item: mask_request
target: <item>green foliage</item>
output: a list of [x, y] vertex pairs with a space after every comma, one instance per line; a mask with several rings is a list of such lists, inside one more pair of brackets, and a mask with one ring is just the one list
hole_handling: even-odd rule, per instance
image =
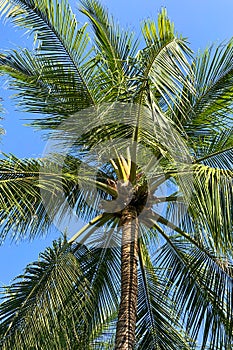
[[[54, 152], [50, 159], [18, 159], [12, 155], [0, 159], [0, 235], [2, 242], [9, 233], [13, 239], [30, 238], [47, 233], [56, 217], [64, 218], [67, 214], [67, 203], [76, 216], [88, 223], [67, 242], [66, 238], [57, 241], [41, 255], [37, 261], [27, 266], [24, 273], [3, 290], [3, 300], [0, 306], [0, 349], [113, 349], [120, 295], [120, 224], [121, 210], [107, 211], [100, 204], [104, 198], [110, 206], [131, 182], [134, 189], [134, 196], [130, 204], [136, 206], [140, 215], [146, 197], [149, 202], [145, 215], [139, 223], [138, 306], [136, 331], [137, 349], [186, 350], [196, 349], [227, 350], [232, 349], [233, 325], [232, 227], [233, 217], [232, 162], [233, 156], [232, 111], [233, 99], [232, 38], [226, 45], [214, 46], [193, 58], [186, 40], [177, 34], [164, 9], [159, 13], [157, 21], [147, 20], [141, 26], [142, 44], [132, 33], [122, 29], [97, 0], [82, 0], [80, 10], [88, 19], [89, 24], [80, 25], [66, 0], [0, 0], [0, 12], [5, 18], [26, 29], [35, 39], [35, 50], [22, 49], [10, 51], [0, 55], [0, 72], [9, 78], [9, 87], [17, 91], [15, 98], [19, 109], [37, 114], [31, 122], [32, 126], [47, 130], [58, 146], [72, 145], [65, 157]], [[96, 146], [110, 141], [118, 142], [111, 159], [97, 168], [92, 153]], [[161, 185], [170, 188], [169, 195], [159, 196], [157, 192]], [[127, 112], [123, 119], [119, 120], [115, 103]], [[50, 198], [45, 209], [42, 197]], [[158, 206], [164, 203], [166, 208], [161, 212]], [[105, 155], [105, 148], [99, 150], [99, 155]], [[89, 108], [90, 114], [78, 113]], [[110, 114], [105, 113], [106, 108], [112, 110]], [[85, 166], [85, 175], [79, 170]], [[129, 146], [124, 154], [125, 142]], [[84, 131], [80, 136], [78, 128]], [[148, 182], [151, 190], [148, 194]]]

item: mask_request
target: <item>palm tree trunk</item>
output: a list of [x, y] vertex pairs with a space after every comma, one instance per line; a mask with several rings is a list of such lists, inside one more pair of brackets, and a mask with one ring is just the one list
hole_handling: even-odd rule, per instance
[[137, 273], [138, 249], [138, 222], [136, 209], [133, 207], [126, 207], [123, 212], [121, 217], [122, 235], [121, 260], [121, 296], [116, 333], [115, 350], [131, 350], [135, 348], [135, 333], [137, 309], [138, 280]]

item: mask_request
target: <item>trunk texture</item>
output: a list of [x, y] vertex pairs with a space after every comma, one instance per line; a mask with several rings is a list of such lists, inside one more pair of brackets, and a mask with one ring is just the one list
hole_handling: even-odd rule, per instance
[[136, 209], [133, 207], [128, 207], [123, 210], [121, 221], [122, 231], [121, 263], [121, 296], [116, 333], [115, 350], [131, 350], [135, 348], [135, 333], [137, 310], [138, 279], [137, 273], [138, 251], [138, 222]]

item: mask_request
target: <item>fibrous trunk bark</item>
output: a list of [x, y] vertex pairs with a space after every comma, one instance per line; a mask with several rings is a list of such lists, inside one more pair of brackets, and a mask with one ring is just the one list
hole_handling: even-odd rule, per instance
[[121, 260], [121, 296], [116, 333], [115, 350], [131, 350], [135, 348], [135, 334], [137, 310], [138, 279], [137, 274], [138, 250], [138, 222], [136, 209], [133, 207], [126, 207], [122, 213], [121, 221], [122, 233]]

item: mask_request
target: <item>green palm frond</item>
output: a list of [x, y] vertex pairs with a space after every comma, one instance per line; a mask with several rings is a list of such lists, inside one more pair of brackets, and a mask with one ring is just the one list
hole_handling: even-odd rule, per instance
[[[200, 137], [209, 136], [213, 135], [212, 138], [221, 130], [232, 127], [232, 96], [233, 92], [232, 88], [233, 74], [232, 58], [233, 56], [233, 43], [231, 39], [228, 43], [206, 49], [203, 53], [199, 53], [198, 57], [194, 59], [191, 70], [186, 79], [194, 86], [196, 92], [186, 94], [190, 103], [186, 103], [182, 95], [178, 100], [179, 108], [175, 106], [175, 114], [178, 114], [183, 126], [188, 134], [194, 141]], [[182, 118], [182, 114], [186, 114], [188, 118]], [[186, 88], [183, 92], [186, 93]], [[179, 109], [184, 111], [179, 111]]]
[[10, 286], [4, 287], [3, 301], [0, 308], [0, 316], [1, 322], [0, 331], [2, 336], [1, 343], [1, 349], [21, 349], [32, 347], [36, 349], [84, 349], [99, 349], [103, 340], [110, 343], [114, 335], [111, 324], [115, 322], [116, 315], [117, 295], [119, 287], [119, 250], [89, 250], [81, 245], [71, 246], [65, 241], [54, 242], [52, 248], [47, 248], [40, 256], [39, 260], [28, 265], [23, 275], [18, 277]]
[[113, 73], [122, 74], [122, 71], [126, 73], [127, 71], [127, 58], [132, 57], [136, 54], [137, 45], [137, 41], [133, 42], [133, 33], [129, 33], [121, 28], [115, 23], [113, 17], [110, 17], [108, 13], [105, 8], [101, 5], [99, 1], [93, 0], [82, 0], [80, 9], [89, 19], [91, 23], [93, 30], [95, 34], [95, 41], [98, 52], [102, 54], [106, 61], [105, 62], [106, 65], [113, 65], [109, 67]]
[[128, 97], [129, 82], [128, 78], [132, 75], [135, 70], [135, 67], [129, 63], [133, 58], [135, 56], [138, 43], [134, 38], [134, 34], [122, 29], [119, 25], [115, 23], [113, 18], [109, 16], [105, 8], [101, 5], [99, 1], [93, 0], [82, 0], [80, 10], [89, 18], [94, 34], [94, 41], [97, 59], [99, 60], [100, 65], [98, 70], [95, 75], [95, 85], [101, 86], [101, 101], [104, 95], [104, 101], [126, 100]]
[[101, 339], [111, 343], [114, 333], [113, 325], [115, 322], [117, 309], [119, 300], [120, 278], [119, 272], [120, 270], [120, 251], [118, 247], [114, 248], [108, 248], [104, 249], [100, 248], [91, 248], [83, 254], [83, 245], [78, 244], [73, 250], [78, 261], [81, 261], [81, 265], [84, 275], [90, 283], [90, 291], [93, 296], [91, 299], [92, 305], [90, 316], [88, 316], [88, 326], [86, 329], [87, 334], [90, 334], [90, 341], [93, 346], [98, 348]]
[[[63, 66], [61, 65], [55, 69], [51, 62], [43, 59], [39, 59], [34, 55], [25, 49], [20, 52], [15, 51], [7, 54], [0, 60], [1, 68], [0, 66], [1, 71], [7, 74], [12, 78], [8, 83], [8, 85], [18, 92], [14, 97], [17, 101], [19, 106], [23, 111], [44, 114], [48, 117], [43, 118], [44, 123], [48, 128], [51, 124], [52, 119], [53, 121], [53, 127], [59, 124], [64, 116], [68, 116], [80, 109], [80, 100], [85, 101], [86, 96], [84, 91], [77, 91], [77, 86], [74, 74], [65, 71]], [[53, 115], [50, 118], [46, 115]]]
[[[0, 310], [1, 320], [1, 348], [6, 349], [10, 348], [15, 349], [22, 349], [28, 348], [42, 349], [55, 348], [58, 343], [58, 349], [62, 349], [62, 343], [65, 349], [74, 349], [74, 343], [86, 344], [83, 338], [84, 334], [79, 331], [87, 326], [87, 320], [91, 303], [90, 298], [91, 295], [90, 284], [83, 273], [79, 262], [72, 253], [70, 246], [65, 242], [54, 242], [53, 248], [48, 248], [45, 252], [41, 254], [39, 261], [33, 263], [27, 266], [24, 275], [20, 276], [11, 286], [5, 287], [5, 295], [1, 304]], [[89, 290], [89, 296], [85, 292]]]
[[196, 144], [195, 150], [196, 156], [196, 162], [200, 163], [201, 162], [206, 165], [216, 168], [227, 169], [231, 170], [233, 166], [233, 128], [227, 128], [212, 137], [200, 138]]
[[[190, 56], [191, 52], [187, 45], [186, 40], [175, 35], [174, 24], [169, 20], [165, 8], [159, 13], [157, 26], [154, 21], [146, 20], [142, 27], [142, 31], [146, 45], [145, 48], [138, 53], [137, 57], [139, 64], [139, 73], [142, 77], [142, 85], [139, 97], [139, 100], [145, 100], [142, 96], [146, 96], [146, 100], [149, 105], [153, 102], [153, 106], [159, 113], [158, 101], [162, 109], [166, 103], [166, 108], [170, 108], [175, 104], [177, 105], [175, 101], [177, 95], [179, 95], [183, 86], [194, 93], [192, 86], [186, 81], [185, 77], [191, 68], [188, 58]], [[185, 100], [187, 98], [183, 96]]]
[[195, 103], [194, 108], [196, 115], [196, 125], [202, 126], [201, 125], [200, 121], [203, 120], [202, 128], [204, 128], [206, 118], [210, 125], [214, 126], [219, 121], [214, 118], [223, 112], [222, 117], [225, 116], [221, 123], [226, 122], [231, 117], [229, 114], [232, 104], [232, 94], [233, 68], [232, 64], [233, 52], [233, 43], [231, 39], [226, 45], [222, 44], [215, 48], [207, 48], [204, 53], [198, 57], [195, 64], [196, 68], [195, 76], [196, 78], [196, 89], [197, 93], [195, 97]]
[[[55, 223], [70, 223], [74, 217], [83, 219], [86, 225], [72, 236], [68, 242], [60, 240], [42, 254], [39, 260], [27, 266], [25, 273], [4, 290], [3, 301], [0, 305], [0, 347], [4, 350], [43, 349], [92, 350], [113, 348], [119, 329], [117, 319], [123, 320], [121, 309], [120, 291], [127, 292], [121, 282], [121, 261], [128, 261], [128, 272], [136, 274], [136, 263], [138, 250], [138, 302], [136, 331], [137, 349], [183, 350], [197, 349], [199, 341], [202, 350], [230, 349], [232, 345], [233, 312], [232, 227], [233, 218], [232, 123], [233, 42], [209, 49], [193, 60], [185, 38], [177, 35], [165, 9], [159, 13], [157, 22], [146, 19], [141, 28], [145, 46], [137, 52], [138, 46], [133, 33], [122, 29], [97, 0], [82, 0], [80, 10], [89, 20], [94, 38], [90, 41], [85, 25], [80, 26], [66, 0], [0, 0], [0, 13], [16, 25], [25, 28], [35, 38], [35, 49], [31, 52], [26, 49], [0, 54], [0, 72], [10, 77], [9, 86], [17, 91], [18, 105], [23, 111], [44, 114], [31, 122], [35, 126], [50, 130], [46, 158], [20, 160], [11, 155], [0, 160], [0, 236], [3, 241], [9, 232], [14, 239], [25, 237], [32, 238], [47, 231]], [[135, 237], [126, 225], [128, 218], [131, 225], [137, 214], [139, 240], [129, 244], [130, 252], [120, 248], [123, 241], [122, 233]], [[132, 282], [132, 295], [136, 296], [137, 290]], [[136, 315], [128, 315], [136, 321]]]
[[202, 342], [203, 350], [209, 344], [209, 348], [213, 350], [219, 348], [230, 349], [232, 340], [232, 324], [233, 320], [232, 299], [233, 294], [232, 285], [233, 279], [231, 262], [223, 257], [217, 255], [210, 249], [208, 255], [196, 246], [192, 245], [182, 238], [173, 236], [169, 238], [166, 244], [161, 247], [157, 260], [158, 265], [163, 272], [165, 277], [168, 282], [170, 296], [174, 302], [175, 307], [182, 315], [188, 331], [193, 339], [197, 339]]
[[139, 276], [138, 311], [137, 336], [138, 348], [142, 350], [151, 349], [159, 349], [163, 350], [170, 349], [185, 349], [190, 350], [190, 340], [184, 333], [182, 337], [181, 325], [179, 323], [179, 315], [172, 311], [174, 307], [173, 303], [168, 296], [166, 292], [166, 282], [160, 275], [160, 268], [156, 269], [148, 253], [148, 251], [142, 240], [140, 240], [139, 249]]
[[[190, 236], [190, 240], [197, 239], [207, 243], [213, 249], [219, 252], [231, 254], [233, 227], [232, 229], [233, 215], [232, 207], [233, 199], [233, 175], [232, 170], [218, 168], [207, 165], [201, 164], [184, 164], [181, 168], [177, 167], [174, 171], [170, 168], [164, 170], [167, 174], [178, 192], [175, 196], [171, 196], [171, 202], [168, 197], [163, 199], [167, 203], [166, 210], [161, 214], [156, 212], [156, 206], [153, 210], [149, 219], [156, 220], [171, 229], [181, 234], [183, 230]], [[223, 163], [222, 158], [218, 161], [218, 157], [216, 154], [216, 159], [213, 161], [214, 165]], [[231, 163], [230, 153], [227, 161]]]
[[39, 179], [40, 161], [32, 160], [22, 161], [12, 156], [9, 158], [0, 160], [0, 181], [1, 193], [0, 197], [1, 207], [0, 213], [1, 223], [1, 239], [2, 241], [10, 230], [13, 238], [24, 237], [27, 231], [31, 232], [28, 236], [33, 237], [38, 233], [42, 234], [49, 225], [51, 225], [51, 221], [43, 205], [39, 188]]
[[88, 38], [85, 32], [85, 26], [80, 28], [78, 27], [78, 23], [67, 1], [59, 2], [55, 0], [52, 2], [44, 0], [35, 0], [31, 1], [23, 0], [11, 0], [9, 1], [1, 0], [1, 13], [7, 18], [11, 19], [16, 25], [21, 26], [29, 30], [29, 33], [33, 33], [38, 44], [37, 51], [38, 56], [42, 55], [53, 62], [54, 67], [60, 64], [69, 71], [75, 73], [83, 83], [83, 87], [85, 87], [82, 77], [80, 65], [85, 61], [87, 52], [85, 52], [88, 42]]
[[[91, 90], [92, 73], [94, 68], [88, 47], [89, 40], [86, 31], [86, 25], [80, 27], [69, 5], [66, 1], [59, 2], [41, 1], [17, 1], [0, 1], [0, 12], [12, 20], [17, 25], [22, 26], [33, 33], [38, 44], [36, 50], [35, 55], [30, 55], [28, 51], [24, 51], [21, 55], [14, 53], [0, 57], [2, 69], [14, 77], [13, 85], [21, 90], [21, 96], [24, 95], [24, 104], [26, 101], [27, 110], [35, 112], [64, 115], [95, 104], [95, 97]], [[59, 100], [59, 107], [61, 107], [61, 113], [54, 105], [54, 110], [51, 108], [46, 109], [46, 104], [49, 99], [55, 104], [55, 99]], [[71, 105], [66, 111], [62, 103], [64, 98], [66, 102], [66, 107], [68, 107], [68, 100]], [[36, 92], [40, 97], [38, 104], [36, 98]], [[26, 97], [31, 88], [35, 90]]]
[[220, 251], [231, 251], [232, 243], [232, 234], [233, 230], [232, 226], [233, 218], [233, 209], [232, 205], [233, 201], [233, 175], [232, 171], [210, 167], [206, 165], [197, 165], [194, 167], [193, 180], [193, 193], [189, 209], [189, 212], [196, 227], [197, 236], [198, 235], [209, 242], [209, 246]]
[[[111, 191], [111, 187], [104, 182], [107, 176], [103, 171], [98, 174], [102, 181], [93, 181], [89, 186], [90, 190], [80, 185], [88, 175], [88, 170], [87, 165], [85, 175], [79, 174], [78, 169], [81, 163], [79, 160], [72, 157], [68, 157], [64, 160], [57, 156], [52, 160], [36, 159], [28, 159], [20, 160], [12, 155], [0, 160], [0, 189], [1, 187], [0, 203], [1, 239], [4, 240], [7, 234], [11, 233], [12, 239], [20, 239], [24, 237], [32, 238], [38, 235], [44, 234], [52, 225], [53, 221], [62, 220], [66, 218], [68, 221], [73, 212], [87, 222], [92, 219], [101, 212], [97, 204], [96, 208], [91, 205], [88, 198], [92, 193], [94, 188], [96, 195], [95, 203], [99, 204], [100, 200], [106, 198], [103, 191]], [[93, 174], [93, 167], [89, 166], [89, 172]], [[112, 218], [110, 214], [105, 222]]]

